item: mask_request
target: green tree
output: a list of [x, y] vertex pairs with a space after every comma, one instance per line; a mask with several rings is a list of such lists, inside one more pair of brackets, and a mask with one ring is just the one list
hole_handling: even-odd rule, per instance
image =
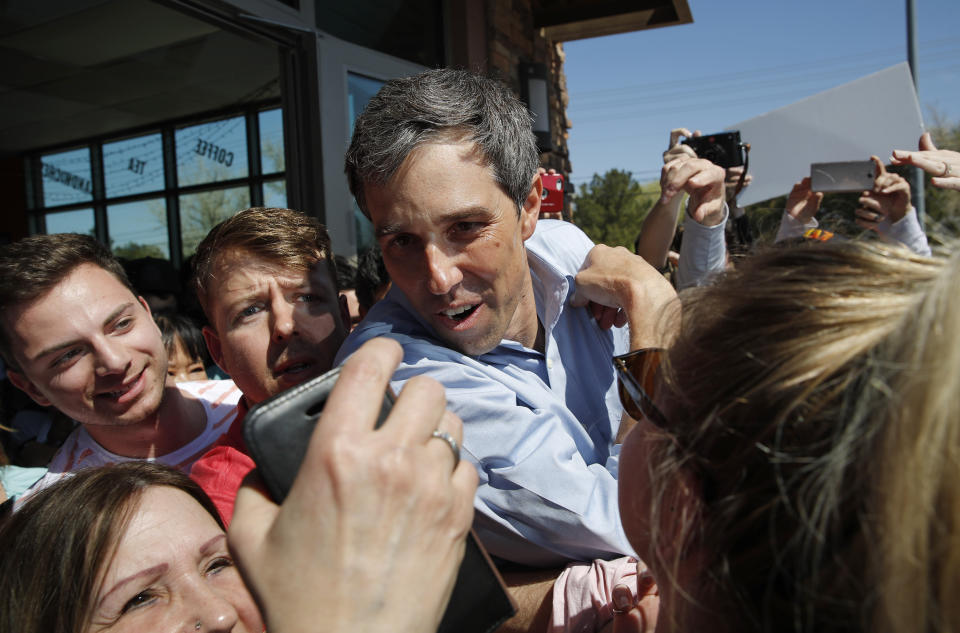
[[111, 248], [113, 255], [119, 258], [127, 260], [132, 260], [147, 257], [151, 257], [167, 259], [166, 253], [158, 246], [154, 244], [142, 244], [133, 242], [129, 242], [120, 246], [115, 246]]
[[581, 185], [579, 193], [576, 198], [574, 221], [594, 242], [615, 246], [624, 246], [632, 250], [634, 242], [644, 219], [659, 196], [659, 183], [642, 185], [633, 179], [631, 172], [615, 169], [611, 169], [602, 176], [595, 174], [589, 183]]

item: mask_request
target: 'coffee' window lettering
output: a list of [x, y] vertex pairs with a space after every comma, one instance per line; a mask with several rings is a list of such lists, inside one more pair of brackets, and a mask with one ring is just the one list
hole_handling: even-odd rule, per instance
[[198, 139], [195, 149], [196, 154], [209, 158], [227, 167], [231, 167], [234, 159], [234, 153], [202, 139]]

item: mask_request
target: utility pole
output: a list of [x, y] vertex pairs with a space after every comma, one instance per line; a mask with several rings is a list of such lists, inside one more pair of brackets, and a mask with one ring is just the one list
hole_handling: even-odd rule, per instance
[[[918, 91], [916, 65], [916, 13], [914, 0], [906, 0], [907, 18], [907, 49], [908, 63], [915, 87]], [[918, 220], [921, 228], [925, 228], [925, 211], [924, 172], [917, 167], [911, 167], [911, 182], [912, 202], [917, 214]]]

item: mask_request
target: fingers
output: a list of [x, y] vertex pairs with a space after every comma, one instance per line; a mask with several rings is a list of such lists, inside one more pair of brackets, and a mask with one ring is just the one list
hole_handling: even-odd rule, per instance
[[935, 145], [929, 132], [924, 132], [919, 140], [918, 147], [920, 151], [933, 151], [937, 150]]
[[675, 128], [670, 131], [670, 140], [669, 144], [668, 149], [675, 147], [679, 142], [680, 137], [689, 137], [693, 135], [688, 129], [684, 128]]
[[381, 431], [390, 435], [394, 444], [406, 446], [422, 444], [435, 429], [449, 432], [460, 444], [461, 432], [459, 418], [442, 426], [446, 412], [446, 401], [444, 389], [437, 381], [425, 376], [416, 376], [405, 383], [392, 408], [389, 416]]
[[885, 167], [883, 163], [879, 157], [875, 155], [871, 155], [870, 160], [874, 163], [875, 171], [875, 181], [887, 173]]
[[[378, 338], [367, 342], [349, 358], [342, 368], [340, 375], [326, 403], [314, 437], [333, 431], [338, 433], [361, 432], [373, 429], [380, 410], [382, 399], [379, 395], [384, 393], [394, 372], [402, 357], [402, 350], [397, 342], [384, 338]], [[370, 396], [377, 393], [377, 397]]]
[[663, 155], [663, 160], [665, 164], [677, 158], [696, 158], [696, 154], [692, 148], [689, 145], [679, 144], [666, 151]]
[[[280, 510], [279, 506], [273, 502], [255, 470], [245, 477], [235, 500], [234, 513], [235, 520], [231, 521], [228, 539], [232, 550], [244, 552], [254, 544], [262, 541]], [[244, 562], [241, 556], [240, 564]]]
[[667, 202], [682, 190], [688, 190], [709, 187], [722, 187], [725, 175], [724, 170], [705, 159], [691, 158], [678, 158], [671, 161], [664, 166], [661, 173], [661, 202]]
[[861, 207], [871, 213], [879, 214], [882, 210], [882, 204], [871, 194], [867, 193], [859, 198], [858, 201]]

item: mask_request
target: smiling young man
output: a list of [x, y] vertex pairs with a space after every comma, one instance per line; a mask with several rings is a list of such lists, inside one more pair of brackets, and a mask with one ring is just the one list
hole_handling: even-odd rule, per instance
[[[371, 337], [389, 336], [404, 346], [404, 359], [393, 381], [395, 390], [414, 375], [428, 374], [445, 385], [449, 408], [464, 420], [463, 458], [473, 461], [480, 478], [474, 528], [490, 552], [504, 559], [535, 566], [555, 566], [569, 560], [608, 558], [632, 552], [620, 526], [616, 489], [622, 415], [611, 356], [641, 347], [662, 346], [665, 334], [658, 327], [662, 307], [673, 301], [673, 289], [649, 266], [626, 250], [596, 246], [575, 226], [561, 221], [537, 221], [541, 196], [537, 150], [528, 111], [502, 84], [464, 71], [441, 69], [387, 83], [357, 120], [345, 168], [358, 205], [372, 222], [393, 287], [349, 337], [337, 357], [340, 362]], [[722, 172], [696, 158], [684, 166], [692, 213], [706, 224], [724, 222]]]
[[231, 377], [243, 393], [238, 421], [226, 436], [194, 465], [191, 475], [215, 502], [225, 522], [231, 521], [236, 494], [244, 476], [254, 467], [242, 438], [242, 419], [249, 407], [328, 371], [348, 331], [349, 315], [345, 298], [339, 294], [328, 232], [316, 219], [288, 208], [247, 208], [213, 228], [197, 248], [194, 263], [194, 287], [210, 324], [202, 331], [212, 358]]
[[188, 472], [193, 463], [228, 428], [235, 415], [239, 392], [231, 381], [202, 381], [177, 386], [167, 378], [168, 361], [161, 335], [145, 301], [135, 295], [120, 264], [107, 249], [90, 236], [66, 234], [32, 236], [0, 248], [0, 346], [11, 382], [43, 406], [53, 406], [80, 423], [51, 460], [48, 473], [33, 489], [42, 488], [71, 470], [133, 459], [153, 459]]

